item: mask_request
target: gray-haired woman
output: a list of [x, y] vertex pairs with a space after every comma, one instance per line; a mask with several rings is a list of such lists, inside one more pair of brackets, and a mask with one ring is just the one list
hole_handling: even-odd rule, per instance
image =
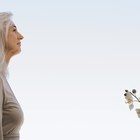
[[12, 20], [11, 17], [12, 17], [12, 13], [8, 12], [1, 12], [0, 15], [0, 140], [18, 140], [20, 139], [19, 132], [21, 127], [23, 123], [23, 113], [18, 101], [17, 101], [16, 97], [13, 92], [7, 80], [7, 76], [6, 78], [7, 72], [7, 68], [11, 58], [13, 56], [21, 51], [21, 41], [23, 38], [23, 37], [18, 31], [16, 26]]

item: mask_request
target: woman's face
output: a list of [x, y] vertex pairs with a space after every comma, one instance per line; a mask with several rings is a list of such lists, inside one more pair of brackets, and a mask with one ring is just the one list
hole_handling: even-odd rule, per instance
[[14, 25], [10, 26], [8, 31], [6, 43], [6, 52], [12, 55], [14, 55], [20, 52], [21, 50], [20, 45], [21, 47], [21, 39], [23, 39], [23, 36], [18, 32], [17, 27], [13, 24]]

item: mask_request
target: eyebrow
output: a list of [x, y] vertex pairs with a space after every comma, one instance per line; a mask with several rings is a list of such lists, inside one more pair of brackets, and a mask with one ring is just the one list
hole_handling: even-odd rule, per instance
[[10, 29], [16, 28], [17, 29], [16, 25], [12, 25], [11, 27], [10, 25]]
[[18, 28], [14, 25], [12, 27]]

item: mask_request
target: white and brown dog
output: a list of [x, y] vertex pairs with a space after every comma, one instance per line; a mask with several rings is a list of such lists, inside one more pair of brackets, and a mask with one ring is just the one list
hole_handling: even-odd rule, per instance
[[[126, 100], [125, 104], [126, 102], [129, 106], [129, 108], [131, 111], [134, 107], [133, 102], [140, 102], [140, 97], [139, 99], [136, 95], [136, 90], [134, 89], [133, 88], [132, 92], [131, 92], [127, 90], [125, 90], [125, 94], [124, 95]], [[136, 112], [138, 117], [140, 118], [140, 109], [138, 108], [135, 109]], [[134, 100], [133, 98], [134, 97], [138, 100]]]

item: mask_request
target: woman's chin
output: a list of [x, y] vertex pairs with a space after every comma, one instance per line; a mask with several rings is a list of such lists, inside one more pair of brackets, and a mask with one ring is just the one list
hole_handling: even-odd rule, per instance
[[22, 51], [21, 50], [19, 47], [17, 50], [16, 49], [14, 53], [13, 51], [13, 56], [18, 54]]

